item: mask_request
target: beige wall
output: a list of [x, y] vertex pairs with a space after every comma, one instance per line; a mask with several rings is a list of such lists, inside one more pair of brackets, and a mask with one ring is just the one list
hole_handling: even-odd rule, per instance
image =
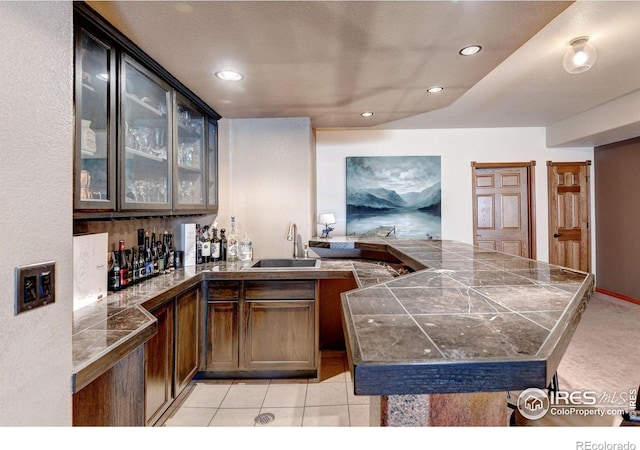
[[[73, 73], [72, 3], [68, 2], [0, 2], [0, 82], [2, 86], [2, 98], [0, 102], [0, 258], [0, 409], [0, 426], [15, 425], [63, 426], [71, 424], [71, 370], [72, 293], [71, 286], [72, 238], [72, 181], [73, 117], [72, 99]], [[52, 260], [56, 262], [56, 303], [14, 316], [14, 267]]]
[[630, 140], [595, 148], [595, 192], [598, 202], [596, 221], [597, 262], [598, 266], [597, 286], [602, 289], [636, 299], [640, 299], [640, 284], [638, 280], [640, 261], [640, 197], [638, 193], [640, 189], [640, 137]]
[[[441, 155], [442, 196], [442, 238], [473, 243], [471, 162], [521, 162], [536, 161], [535, 181], [537, 260], [548, 261], [547, 161], [582, 161], [593, 159], [593, 148], [547, 148], [545, 128], [487, 128], [478, 129], [380, 130], [356, 130], [316, 131], [317, 146], [316, 150], [318, 210], [334, 212], [337, 222], [334, 233], [338, 235], [344, 233], [346, 228], [345, 169], [345, 157], [353, 156]], [[594, 248], [595, 233], [592, 233], [592, 248]], [[592, 203], [592, 214], [595, 209]]]
[[220, 192], [220, 207], [217, 219], [220, 228], [230, 229], [230, 217], [235, 214], [238, 233], [242, 236], [247, 232], [254, 245], [254, 259], [265, 257], [290, 257], [293, 253], [293, 244], [285, 239], [290, 223], [295, 222], [303, 241], [308, 241], [315, 231], [312, 221], [315, 210], [315, 172], [313, 156], [313, 140], [309, 118], [286, 118], [282, 119], [238, 119], [221, 121], [219, 140]]

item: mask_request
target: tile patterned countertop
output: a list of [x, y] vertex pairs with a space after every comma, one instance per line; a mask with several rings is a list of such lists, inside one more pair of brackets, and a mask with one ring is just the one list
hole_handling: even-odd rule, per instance
[[593, 275], [452, 241], [404, 240], [390, 238], [342, 239], [313, 241], [310, 246], [329, 249], [368, 248], [377, 245], [422, 270], [375, 285], [342, 294], [342, 309], [349, 356], [356, 394], [386, 395], [504, 391], [548, 387], [593, 291]]
[[237, 279], [250, 278], [271, 279], [304, 278], [308, 279], [325, 278], [345, 278], [351, 276], [354, 271], [354, 265], [359, 266], [364, 282], [377, 282], [382, 279], [391, 278], [391, 273], [382, 266], [348, 261], [328, 261], [322, 260], [320, 269], [253, 269], [249, 267], [251, 263], [227, 264], [223, 262], [213, 263], [176, 270], [172, 273], [155, 277], [116, 293], [110, 293], [106, 298], [75, 311], [73, 321], [73, 359], [72, 392], [77, 392], [107, 370], [134, 349], [148, 340], [157, 332], [156, 320], [148, 311], [191, 287], [209, 279]]

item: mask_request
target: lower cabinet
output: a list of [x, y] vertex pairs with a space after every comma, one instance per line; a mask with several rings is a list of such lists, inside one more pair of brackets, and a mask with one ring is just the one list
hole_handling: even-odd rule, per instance
[[188, 291], [176, 297], [175, 337], [175, 365], [174, 392], [178, 393], [185, 387], [198, 371], [199, 367], [200, 335], [199, 318], [200, 292], [200, 288], [193, 288]]
[[158, 333], [145, 344], [145, 416], [147, 425], [153, 425], [169, 407], [173, 401], [190, 381], [199, 369], [200, 315], [200, 287], [195, 287], [167, 301], [150, 311], [156, 318], [158, 322]]
[[272, 372], [283, 371], [317, 371], [318, 346], [316, 316], [316, 280], [226, 280], [222, 281], [209, 281], [206, 318], [204, 367], [202, 371], [236, 372], [245, 371], [256, 375], [256, 371]]

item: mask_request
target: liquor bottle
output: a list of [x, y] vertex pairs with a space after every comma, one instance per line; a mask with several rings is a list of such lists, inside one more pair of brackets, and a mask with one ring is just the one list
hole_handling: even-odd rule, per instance
[[131, 254], [130, 265], [130, 277], [132, 284], [136, 284], [140, 281], [139, 276], [139, 266], [138, 261], [137, 250], [135, 246], [131, 248], [130, 256]]
[[128, 269], [128, 264], [126, 256], [125, 247], [125, 241], [120, 239], [119, 244], [119, 255], [120, 277], [120, 285], [122, 290], [128, 286], [128, 276], [129, 278]]
[[145, 258], [145, 278], [151, 278], [153, 275], [154, 266], [153, 268], [153, 258], [150, 246], [150, 237], [148, 231], [145, 234], [144, 246]]
[[201, 243], [202, 232], [199, 224], [195, 224], [196, 232], [196, 265], [201, 264], [203, 263], [202, 254], [202, 241]]
[[227, 238], [227, 262], [237, 262], [239, 259], [239, 244], [235, 226], [235, 216], [231, 216], [231, 229]]
[[162, 238], [160, 238], [156, 243], [156, 249], [158, 261], [158, 274], [161, 275], [165, 273], [165, 257]]
[[159, 275], [159, 262], [157, 246], [155, 238], [155, 230], [152, 234], [151, 239], [151, 247], [153, 266], [153, 275], [154, 277], [158, 275]]
[[139, 273], [138, 277], [140, 282], [144, 281], [147, 278], [146, 273], [146, 265], [144, 252], [143, 247], [144, 249], [143, 244], [142, 244], [138, 246], [138, 273]]
[[108, 285], [108, 290], [113, 292], [120, 291], [120, 268], [116, 251], [112, 251], [110, 254], [109, 259]]
[[222, 261], [226, 261], [227, 248], [226, 231], [223, 227], [220, 231], [220, 260]]
[[213, 224], [212, 226], [211, 251], [211, 259], [213, 262], [217, 262], [221, 259], [220, 254], [220, 240], [217, 235], [217, 229]]
[[252, 243], [247, 233], [245, 231], [244, 238], [240, 241], [239, 248], [239, 259], [244, 262], [251, 261], [253, 257]]
[[204, 226], [201, 231], [202, 231], [201, 240], [200, 238], [202, 258], [203, 263], [209, 263], [211, 259], [211, 242], [209, 236], [209, 226]]
[[175, 270], [175, 255], [173, 247], [172, 240], [173, 235], [165, 230], [163, 237], [163, 249], [165, 260], [165, 273], [169, 273]]

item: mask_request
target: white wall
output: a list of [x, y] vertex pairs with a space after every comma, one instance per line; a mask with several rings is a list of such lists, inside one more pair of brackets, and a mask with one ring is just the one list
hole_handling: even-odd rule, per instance
[[232, 119], [220, 121], [219, 148], [220, 204], [217, 220], [220, 228], [230, 229], [230, 217], [235, 214], [238, 232], [241, 237], [247, 232], [254, 245], [254, 259], [265, 257], [291, 257], [293, 253], [293, 243], [286, 240], [289, 224], [294, 221], [303, 240], [307, 242], [313, 233], [312, 220], [315, 209], [314, 191], [315, 187], [313, 141], [309, 118], [285, 118], [281, 119]]
[[[340, 130], [316, 132], [317, 211], [335, 212], [337, 223], [333, 234], [338, 235], [346, 233], [345, 160], [346, 156], [390, 156], [441, 155], [442, 199], [442, 238], [473, 243], [471, 162], [522, 162], [535, 161], [536, 221], [537, 259], [548, 262], [547, 161], [584, 161], [593, 159], [593, 148], [570, 148], [554, 149], [545, 147], [545, 128], [502, 128], [498, 129], [444, 129], [422, 130]], [[594, 209], [593, 186], [592, 186], [592, 217]], [[595, 252], [593, 241], [595, 233], [592, 229], [592, 248]], [[595, 268], [595, 254], [592, 259]]]
[[[71, 425], [72, 319], [72, 228], [73, 72], [72, 3], [68, 2], [0, 2], [0, 83], [3, 89], [0, 104], [0, 244], [0, 397], [0, 426], [58, 426]], [[52, 260], [56, 262], [56, 303], [14, 316], [14, 267]]]

